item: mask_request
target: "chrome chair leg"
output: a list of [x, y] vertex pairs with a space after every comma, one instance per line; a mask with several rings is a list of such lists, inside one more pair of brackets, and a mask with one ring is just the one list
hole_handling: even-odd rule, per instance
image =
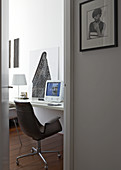
[[59, 151], [41, 151], [41, 153], [57, 153], [58, 158], [61, 158], [61, 155]]
[[16, 121], [17, 120], [13, 119], [14, 124], [16, 128], [16, 129], [19, 139], [21, 145], [22, 147], [22, 143], [21, 140], [17, 126]]
[[34, 153], [32, 152], [37, 152], [37, 149], [33, 148], [35, 147], [32, 147], [31, 152]]
[[16, 159], [16, 164], [19, 165], [19, 163], [18, 159], [29, 156], [32, 156], [38, 153], [36, 152], [32, 152], [34, 153], [29, 153], [24, 155], [18, 156]]
[[38, 154], [41, 158], [45, 164], [44, 168], [47, 170], [48, 170], [48, 167], [47, 162], [43, 156], [42, 153], [58, 153], [58, 157], [60, 158], [61, 156], [59, 151], [41, 151], [41, 141], [38, 141], [37, 144], [37, 148], [32, 147], [31, 152], [33, 152], [25, 155], [18, 156], [16, 159], [16, 164], [19, 165], [19, 163], [18, 159], [29, 156], [34, 156], [32, 155]]
[[47, 163], [45, 159], [44, 158], [41, 153], [38, 153], [41, 158], [46, 165], [47, 165]]

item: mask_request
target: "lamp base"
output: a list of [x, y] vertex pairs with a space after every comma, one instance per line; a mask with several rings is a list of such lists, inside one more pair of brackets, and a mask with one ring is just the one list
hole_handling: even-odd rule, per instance
[[25, 98], [19, 97], [15, 97], [15, 99], [23, 100], [28, 99], [30, 98]]

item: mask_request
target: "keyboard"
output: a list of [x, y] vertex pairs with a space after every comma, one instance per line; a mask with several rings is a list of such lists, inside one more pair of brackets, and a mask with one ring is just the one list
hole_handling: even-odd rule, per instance
[[32, 101], [32, 103], [36, 103], [40, 104], [38, 103], [42, 104], [46, 104], [50, 106], [61, 106], [63, 104], [59, 102], [60, 103], [56, 102], [52, 102], [40, 100], [35, 100], [37, 101]]

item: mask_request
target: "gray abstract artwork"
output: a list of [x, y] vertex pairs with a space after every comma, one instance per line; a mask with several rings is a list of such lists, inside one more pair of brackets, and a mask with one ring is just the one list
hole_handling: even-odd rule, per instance
[[9, 68], [11, 68], [11, 40], [9, 40]]
[[14, 68], [19, 67], [19, 38], [15, 39], [14, 40], [14, 64], [13, 62]]
[[51, 80], [51, 77], [48, 64], [47, 57], [47, 53], [45, 52], [43, 52], [40, 59], [39, 63], [34, 76], [32, 81], [33, 85], [32, 90], [32, 97], [44, 98], [45, 88], [46, 80]]

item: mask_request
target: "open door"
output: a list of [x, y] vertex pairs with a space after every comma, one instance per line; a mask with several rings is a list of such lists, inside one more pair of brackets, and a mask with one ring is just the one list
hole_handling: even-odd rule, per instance
[[9, 127], [8, 110], [8, 87], [9, 89], [8, 82], [8, 41], [8, 29], [9, 31], [8, 24], [9, 23], [8, 20], [8, 0], [0, 0], [0, 170], [9, 170]]

